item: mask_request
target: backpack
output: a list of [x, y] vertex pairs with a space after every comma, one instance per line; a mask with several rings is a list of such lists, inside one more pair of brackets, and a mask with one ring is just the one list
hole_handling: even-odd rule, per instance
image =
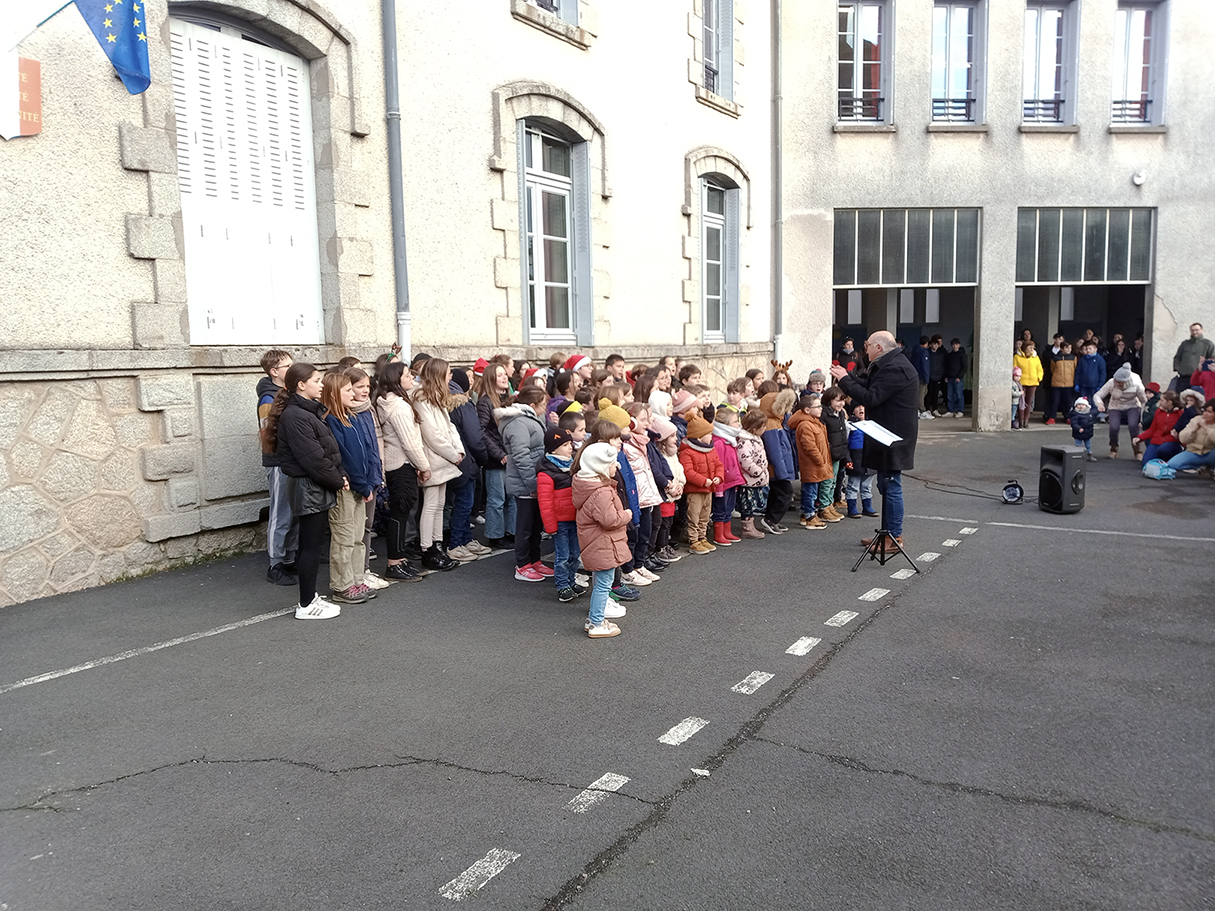
[[1176, 470], [1169, 467], [1165, 461], [1161, 459], [1152, 459], [1144, 465], [1142, 472], [1143, 476], [1150, 479], [1159, 480], [1171, 480], [1175, 478], [1176, 474]]

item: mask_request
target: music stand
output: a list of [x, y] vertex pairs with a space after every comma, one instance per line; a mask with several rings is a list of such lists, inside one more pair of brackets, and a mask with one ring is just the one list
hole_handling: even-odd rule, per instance
[[[856, 572], [866, 557], [878, 561], [883, 568], [887, 562], [894, 559], [896, 554], [901, 554], [909, 563], [916, 573], [920, 573], [918, 566], [897, 540], [886, 528], [875, 529], [875, 534], [866, 548], [854, 565], [851, 571]], [[885, 542], [889, 542], [893, 550], [888, 550]]]

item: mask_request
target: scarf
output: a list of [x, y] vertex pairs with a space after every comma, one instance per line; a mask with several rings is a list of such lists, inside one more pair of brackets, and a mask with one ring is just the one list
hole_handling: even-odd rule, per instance
[[572, 458], [568, 459], [559, 457], [554, 454], [549, 453], [544, 457], [549, 461], [563, 471], [568, 472], [572, 465]]

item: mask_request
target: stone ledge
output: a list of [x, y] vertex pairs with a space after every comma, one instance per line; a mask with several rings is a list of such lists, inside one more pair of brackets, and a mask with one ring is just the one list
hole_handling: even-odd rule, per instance
[[247, 500], [234, 503], [227, 503], [204, 507], [198, 511], [202, 530], [209, 530], [253, 523], [259, 521], [261, 509], [269, 507], [269, 497]]
[[541, 9], [522, 0], [511, 0], [511, 14], [515, 19], [558, 38], [582, 50], [588, 50], [592, 44], [594, 36], [587, 30], [566, 22], [558, 16]]
[[1079, 126], [1075, 124], [1049, 123], [1023, 123], [1019, 125], [1019, 132], [1026, 134], [1048, 134], [1052, 133], [1061, 134], [1072, 134], [1081, 132]]
[[198, 533], [201, 529], [200, 515], [197, 510], [174, 515], [149, 516], [144, 519], [142, 525], [144, 538], [149, 542], [157, 542], [176, 537], [182, 537]]
[[1127, 135], [1159, 135], [1168, 133], [1168, 127], [1164, 125], [1160, 125], [1146, 124], [1142, 125], [1118, 124], [1111, 124], [1108, 128], [1108, 134]]
[[984, 124], [973, 123], [935, 122], [927, 125], [926, 132], [933, 133], [967, 133], [971, 134], [988, 132], [988, 126]]
[[892, 134], [897, 132], [897, 127], [893, 124], [874, 122], [836, 122], [833, 127], [833, 132], [838, 133], [887, 133]]
[[740, 106], [736, 103], [706, 89], [699, 85], [694, 87], [697, 102], [735, 118], [740, 117]]

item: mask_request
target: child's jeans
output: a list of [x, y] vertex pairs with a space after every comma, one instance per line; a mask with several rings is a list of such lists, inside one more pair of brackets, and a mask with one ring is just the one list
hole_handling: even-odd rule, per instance
[[1092, 438], [1086, 439], [1075, 439], [1074, 441], [1077, 448], [1083, 447], [1087, 453], [1091, 454], [1092, 450]]
[[750, 518], [763, 515], [767, 507], [768, 493], [768, 486], [753, 487], [749, 486], [738, 488], [738, 510], [743, 518]]
[[730, 522], [735, 506], [738, 488], [734, 487], [719, 493], [714, 493], [713, 498], [711, 517], [713, 522]]
[[557, 523], [557, 531], [553, 538], [555, 547], [554, 562], [554, 580], [558, 591], [574, 586], [575, 572], [579, 564], [580, 550], [577, 532], [577, 525], [575, 521], [562, 521]]
[[451, 547], [465, 546], [472, 541], [471, 515], [476, 493], [476, 484], [470, 478], [462, 486], [452, 489], [449, 484], [451, 507], [451, 523], [449, 537]]
[[605, 619], [604, 615], [616, 570], [611, 568], [606, 570], [597, 570], [593, 572], [592, 589], [588, 617], [591, 623], [596, 626], [603, 624]]
[[819, 494], [820, 482], [805, 482], [803, 481], [801, 485], [800, 508], [802, 516], [807, 518], [816, 514], [816, 500]]
[[862, 474], [849, 474], [846, 489], [846, 499], [850, 501], [856, 501], [859, 493], [861, 500], [871, 500], [874, 472], [867, 470]]
[[826, 507], [831, 506], [834, 501], [834, 496], [836, 484], [836, 478], [839, 468], [839, 460], [832, 461], [832, 469], [831, 476], [827, 479], [819, 483], [818, 496], [818, 508], [822, 509]]

